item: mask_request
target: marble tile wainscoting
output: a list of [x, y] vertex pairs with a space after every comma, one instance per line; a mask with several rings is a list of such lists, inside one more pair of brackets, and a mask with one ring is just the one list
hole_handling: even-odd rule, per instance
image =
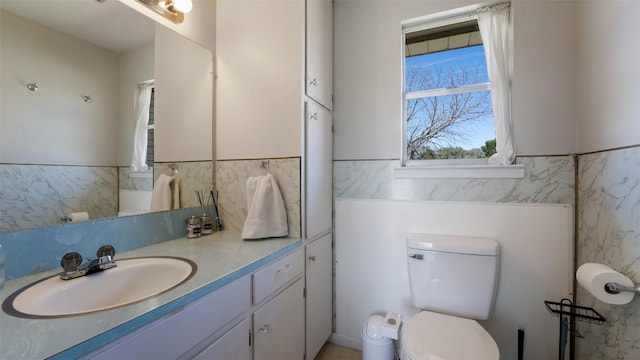
[[[577, 261], [578, 265], [590, 262], [602, 263], [624, 274], [636, 283], [640, 283], [640, 146], [636, 147], [581, 155], [578, 162], [579, 189], [578, 200], [579, 218]], [[583, 360], [607, 360], [640, 359], [640, 296], [636, 296], [629, 304], [618, 306], [606, 304], [597, 300], [578, 285], [577, 292], [577, 304], [593, 307], [607, 319], [603, 325], [577, 323], [578, 329], [585, 338], [576, 340], [577, 358]]]
[[[203, 192], [205, 196], [203, 205], [212, 205], [212, 203], [206, 203], [209, 198], [209, 193], [213, 188], [213, 174], [214, 168], [213, 161], [209, 160], [203, 161], [167, 162], [158, 162], [154, 163], [154, 183], [162, 173], [171, 176], [176, 176], [180, 182], [180, 202], [181, 208], [187, 208], [201, 206], [196, 195], [195, 191], [198, 190]], [[169, 167], [173, 164], [177, 166], [177, 174]]]
[[301, 237], [301, 160], [298, 156], [290, 158], [264, 159], [230, 160], [216, 160], [216, 188], [219, 192], [219, 203], [221, 218], [225, 229], [241, 231], [247, 215], [246, 181], [249, 177], [265, 175], [267, 170], [261, 166], [263, 161], [269, 161], [269, 171], [275, 179], [283, 196], [288, 219], [289, 237]]
[[118, 167], [67, 166], [61, 165], [32, 165], [0, 164], [0, 232], [56, 225], [63, 223], [60, 219], [71, 212], [86, 211], [92, 219], [117, 216], [118, 207]]
[[358, 198], [409, 201], [418, 200], [447, 201], [500, 202], [574, 204], [574, 161], [572, 156], [558, 156], [554, 157], [518, 157], [516, 163], [525, 165], [525, 177], [521, 179], [394, 179], [393, 168], [400, 166], [400, 161], [379, 160], [357, 161], [334, 161], [334, 198]]
[[147, 175], [152, 171], [140, 172], [136, 172], [132, 171], [130, 167], [122, 167], [122, 166], [118, 168], [119, 184], [119, 190], [144, 191], [153, 191], [153, 174]]

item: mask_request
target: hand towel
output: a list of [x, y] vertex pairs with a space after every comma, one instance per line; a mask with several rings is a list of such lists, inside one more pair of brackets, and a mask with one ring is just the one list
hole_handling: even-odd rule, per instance
[[243, 239], [258, 239], [274, 237], [283, 237], [288, 235], [287, 217], [283, 199], [277, 183], [269, 172], [266, 176], [250, 177], [247, 181], [246, 185], [247, 193], [247, 207], [248, 213], [243, 227], [242, 236]]
[[161, 211], [165, 210], [178, 209], [180, 204], [179, 195], [179, 180], [174, 177], [163, 174], [161, 174], [156, 181], [153, 188], [150, 210], [153, 211]]

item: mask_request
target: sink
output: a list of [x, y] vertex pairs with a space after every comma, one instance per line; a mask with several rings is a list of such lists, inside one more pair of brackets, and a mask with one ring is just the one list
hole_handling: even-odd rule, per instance
[[141, 258], [116, 259], [117, 267], [70, 280], [63, 280], [57, 275], [40, 280], [17, 291], [8, 297], [3, 304], [3, 310], [10, 315], [26, 318], [54, 318], [74, 316], [106, 310], [142, 301], [157, 296], [174, 288], [186, 282], [194, 275], [197, 270], [196, 264], [188, 259], [173, 257], [139, 257]]

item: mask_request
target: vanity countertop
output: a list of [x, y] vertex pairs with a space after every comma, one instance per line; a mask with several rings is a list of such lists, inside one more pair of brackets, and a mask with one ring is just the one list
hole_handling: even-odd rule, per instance
[[[198, 267], [197, 273], [187, 282], [163, 294], [145, 301], [110, 310], [79, 316], [55, 319], [27, 319], [19, 318], [0, 312], [0, 359], [41, 359], [50, 357], [63, 359], [74, 358], [103, 346], [196, 300], [253, 271], [279, 257], [301, 246], [302, 240], [294, 238], [282, 238], [252, 241], [243, 241], [239, 232], [224, 231], [193, 239], [180, 238], [117, 254], [115, 259], [146, 256], [173, 256], [186, 258], [195, 262]], [[0, 294], [0, 302], [17, 290], [40, 279], [56, 274], [60, 270], [54, 270], [31, 275], [8, 281]]]

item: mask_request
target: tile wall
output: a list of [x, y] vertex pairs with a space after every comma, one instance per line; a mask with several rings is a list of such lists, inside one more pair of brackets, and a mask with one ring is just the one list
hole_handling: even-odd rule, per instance
[[278, 184], [284, 201], [288, 219], [289, 237], [301, 237], [301, 160], [298, 156], [293, 158], [238, 160], [216, 160], [216, 188], [219, 192], [219, 203], [222, 220], [225, 229], [241, 231], [248, 211], [247, 210], [246, 183], [249, 177], [256, 176], [262, 176], [268, 171], [261, 166], [263, 161], [269, 160], [269, 171], [273, 176]]
[[116, 167], [66, 166], [46, 165], [26, 165], [0, 164], [0, 232], [56, 225], [62, 224], [60, 218], [71, 212], [86, 211], [92, 219], [117, 216], [118, 207], [118, 171]]
[[[624, 274], [637, 284], [640, 283], [640, 147], [636, 147], [584, 155], [580, 155], [578, 163], [579, 183], [579, 218], [577, 265], [590, 262], [602, 263]], [[577, 328], [585, 338], [576, 340], [577, 358], [583, 360], [605, 360], [640, 359], [640, 296], [636, 296], [632, 302], [626, 305], [616, 306], [602, 303], [580, 287], [577, 288], [577, 304], [593, 307], [607, 319], [603, 325], [595, 325], [582, 322], [577, 324]]]

